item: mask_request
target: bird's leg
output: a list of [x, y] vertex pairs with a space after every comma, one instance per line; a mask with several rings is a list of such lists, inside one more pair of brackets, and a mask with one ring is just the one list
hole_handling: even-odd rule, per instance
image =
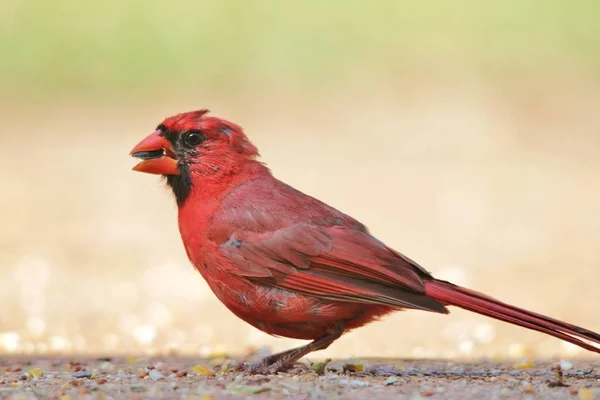
[[256, 364], [250, 365], [247, 371], [253, 374], [272, 374], [286, 369], [292, 366], [297, 360], [314, 351], [325, 349], [342, 335], [344, 331], [341, 326], [321, 337], [304, 346], [292, 349], [266, 357], [260, 362]]

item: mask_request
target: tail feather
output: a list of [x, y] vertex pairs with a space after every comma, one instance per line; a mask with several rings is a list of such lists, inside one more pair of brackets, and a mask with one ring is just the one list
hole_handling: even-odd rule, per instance
[[[447, 305], [456, 306], [474, 312], [523, 327], [542, 332], [574, 344], [593, 352], [600, 353], [600, 334], [583, 328], [536, 313], [507, 304], [478, 292], [455, 285], [448, 282], [437, 280], [425, 281], [425, 294]], [[597, 345], [591, 345], [582, 340], [591, 341]]]

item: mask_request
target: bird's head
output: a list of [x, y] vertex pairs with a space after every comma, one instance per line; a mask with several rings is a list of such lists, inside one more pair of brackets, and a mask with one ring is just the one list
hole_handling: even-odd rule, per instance
[[241, 127], [231, 122], [214, 117], [207, 116], [208, 110], [199, 110], [179, 114], [166, 119], [147, 137], [135, 146], [130, 154], [134, 157], [142, 159], [132, 170], [165, 176], [180, 205], [184, 202], [196, 181], [200, 184], [219, 181], [235, 174], [241, 169], [246, 161], [253, 160], [258, 156], [258, 150], [247, 138]]

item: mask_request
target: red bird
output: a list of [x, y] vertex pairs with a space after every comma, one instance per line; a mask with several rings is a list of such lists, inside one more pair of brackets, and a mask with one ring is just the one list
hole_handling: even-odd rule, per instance
[[393, 311], [412, 309], [448, 314], [447, 306], [455, 306], [556, 337], [600, 354], [600, 335], [589, 330], [504, 303], [481, 293], [437, 279], [415, 262], [376, 239], [362, 223], [322, 202], [299, 191], [275, 178], [264, 164], [257, 160], [259, 153], [238, 125], [215, 117], [207, 116], [207, 109], [170, 116], [132, 150], [131, 155], [143, 160], [133, 168], [137, 171], [164, 175], [176, 198], [180, 233], [189, 259], [224, 305], [241, 319], [268, 334], [313, 341], [307, 345], [267, 357], [262, 362], [249, 367], [251, 372], [272, 373], [285, 369], [310, 352], [326, 348], [344, 333], [376, 320]]

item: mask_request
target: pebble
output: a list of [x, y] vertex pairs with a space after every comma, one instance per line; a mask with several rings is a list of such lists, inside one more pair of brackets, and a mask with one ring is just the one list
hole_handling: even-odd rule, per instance
[[44, 376], [43, 371], [39, 368], [33, 368], [28, 371], [29, 375], [34, 378], [39, 378]]
[[535, 392], [535, 388], [531, 383], [527, 382], [523, 384], [523, 392], [529, 394], [531, 394]]
[[572, 368], [573, 366], [574, 365], [570, 362], [565, 360], [561, 360], [559, 363], [560, 366], [562, 370], [568, 370]]
[[583, 400], [590, 400], [594, 398], [595, 397], [593, 392], [583, 387], [579, 389], [578, 393], [578, 397]]
[[161, 379], [165, 377], [164, 376], [161, 372], [156, 369], [151, 369], [148, 374], [151, 379], [156, 381]]
[[351, 380], [343, 379], [338, 382], [343, 385], [348, 385], [352, 387], [363, 387], [370, 386], [370, 383], [367, 381], [355, 380]]
[[81, 370], [73, 373], [72, 376], [76, 378], [91, 378], [91, 376], [92, 376], [90, 372], [85, 370]]
[[399, 382], [399, 379], [395, 377], [389, 377], [382, 383], [387, 386], [393, 385], [398, 382]]

